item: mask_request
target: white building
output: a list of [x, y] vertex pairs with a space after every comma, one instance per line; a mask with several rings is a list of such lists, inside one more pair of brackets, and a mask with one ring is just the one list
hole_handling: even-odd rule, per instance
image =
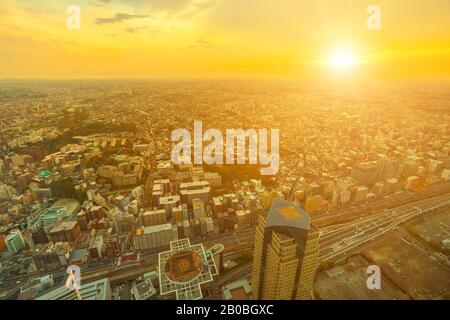
[[137, 229], [134, 239], [135, 248], [139, 250], [145, 250], [162, 247], [169, 244], [172, 241], [178, 239], [178, 230], [176, 226], [169, 223], [165, 224], [145, 227]]

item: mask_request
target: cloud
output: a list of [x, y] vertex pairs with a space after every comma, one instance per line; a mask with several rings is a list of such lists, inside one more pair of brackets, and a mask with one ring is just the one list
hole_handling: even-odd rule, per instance
[[91, 4], [94, 6], [99, 7], [105, 7], [103, 6], [107, 5], [111, 3], [111, 0], [91, 0]]
[[146, 26], [136, 26], [132, 27], [128, 27], [124, 29], [125, 32], [131, 34], [135, 35], [142, 34], [148, 35], [155, 36], [161, 35], [163, 33], [161, 30], [154, 28]]
[[193, 43], [190, 47], [193, 48], [207, 48], [211, 47], [211, 43], [207, 40], [203, 39], [199, 39]]
[[134, 15], [123, 13], [116, 13], [113, 17], [109, 18], [96, 18], [95, 23], [99, 25], [106, 24], [119, 23], [128, 20], [136, 19], [147, 18], [150, 16], [148, 15]]
[[177, 9], [184, 8], [194, 2], [194, 0], [128, 0], [129, 3], [136, 6], [149, 6], [156, 9]]
[[169, 16], [179, 18], [193, 18], [197, 14], [211, 8], [219, 2], [219, 0], [127, 0], [127, 2], [135, 8], [149, 10], [151, 12], [164, 13], [167, 17]]

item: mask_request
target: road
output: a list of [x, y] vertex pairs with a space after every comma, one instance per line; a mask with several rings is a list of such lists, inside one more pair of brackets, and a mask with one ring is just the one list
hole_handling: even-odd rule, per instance
[[369, 241], [371, 241], [393, 230], [401, 224], [422, 214], [436, 210], [450, 204], [450, 194], [444, 195], [430, 199], [422, 200], [377, 214], [350, 224], [347, 224], [333, 230], [322, 229], [323, 234], [320, 238], [320, 261], [326, 262], [346, 254], [349, 251]]
[[312, 219], [314, 225], [321, 228], [338, 223], [340, 223], [358, 218], [362, 216], [368, 216], [382, 210], [394, 208], [414, 202], [424, 200], [449, 193], [450, 187], [450, 182], [440, 182], [427, 187], [427, 189], [419, 193], [414, 193], [405, 191], [366, 203], [352, 205], [339, 208], [334, 208], [331, 210], [323, 212], [317, 212], [313, 214]]

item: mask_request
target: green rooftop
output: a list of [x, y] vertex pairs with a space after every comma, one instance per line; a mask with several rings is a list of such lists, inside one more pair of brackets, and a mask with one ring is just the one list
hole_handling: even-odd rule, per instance
[[46, 178], [51, 176], [54, 174], [51, 171], [47, 170], [43, 170], [39, 172], [38, 176], [41, 178]]
[[52, 207], [47, 209], [42, 213], [38, 219], [41, 223], [46, 224], [50, 224], [55, 222], [61, 220], [62, 216], [66, 213], [66, 208], [61, 206], [62, 207]]

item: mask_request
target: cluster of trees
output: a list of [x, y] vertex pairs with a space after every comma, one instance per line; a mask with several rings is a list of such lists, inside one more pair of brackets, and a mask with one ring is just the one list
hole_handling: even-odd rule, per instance
[[221, 175], [223, 184], [227, 188], [231, 189], [232, 187], [233, 181], [237, 180], [241, 181], [253, 179], [257, 179], [262, 180], [263, 184], [268, 187], [274, 186], [274, 182], [271, 176], [262, 176], [260, 173], [260, 165], [252, 165], [248, 164], [242, 165], [228, 165], [224, 164], [222, 165], [203, 165], [205, 171], [217, 172]]
[[58, 181], [53, 182], [50, 187], [52, 191], [53, 196], [60, 198], [67, 198], [76, 199], [81, 203], [88, 199], [87, 198], [86, 192], [80, 190], [76, 190], [73, 182], [71, 178], [65, 178], [67, 179], [62, 179]]
[[71, 143], [75, 143], [73, 136], [83, 136], [101, 133], [136, 132], [136, 125], [132, 123], [120, 122], [109, 123], [103, 122], [86, 122], [87, 114], [84, 112], [79, 113], [69, 114], [65, 116], [57, 122], [57, 127], [64, 132], [64, 133], [54, 140], [47, 143], [45, 146], [47, 153], [52, 153], [57, 151], [64, 146]]

